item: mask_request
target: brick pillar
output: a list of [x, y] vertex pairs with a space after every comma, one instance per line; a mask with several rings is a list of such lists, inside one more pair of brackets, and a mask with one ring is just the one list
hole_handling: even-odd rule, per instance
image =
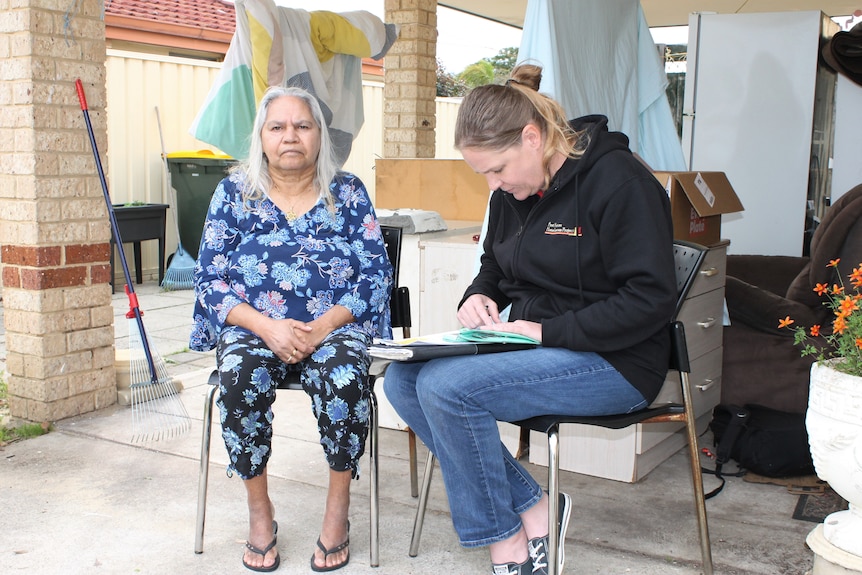
[[0, 236], [0, 256], [6, 336], [9, 403], [12, 417], [35, 422], [53, 421], [99, 409], [116, 402], [109, 255], [110, 226], [74, 83], [79, 77], [84, 84], [100, 151], [106, 152], [105, 77], [105, 33], [100, 2], [90, 1], [75, 4], [76, 13], [67, 13], [70, 3], [57, 0], [23, 0], [7, 4], [0, 16]]
[[437, 35], [436, 0], [385, 0], [385, 21], [400, 24], [399, 38], [384, 58], [384, 157], [389, 158], [431, 158], [435, 156], [436, 98], [436, 45]]

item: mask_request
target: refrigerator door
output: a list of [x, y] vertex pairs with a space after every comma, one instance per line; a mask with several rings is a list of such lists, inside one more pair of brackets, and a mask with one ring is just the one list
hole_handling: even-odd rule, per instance
[[722, 236], [731, 240], [731, 253], [799, 256], [804, 251], [809, 180], [814, 163], [828, 168], [828, 152], [819, 148], [815, 155], [812, 149], [815, 106], [833, 106], [832, 102], [817, 102], [816, 95], [821, 35], [825, 21], [838, 28], [819, 11], [750, 14], [694, 14], [690, 23], [689, 54], [683, 144], [690, 170], [724, 171], [745, 207], [743, 212], [722, 216]]

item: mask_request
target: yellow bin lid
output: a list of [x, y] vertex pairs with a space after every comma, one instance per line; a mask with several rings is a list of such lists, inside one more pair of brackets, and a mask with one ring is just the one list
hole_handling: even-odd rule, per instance
[[190, 151], [181, 151], [168, 153], [165, 157], [172, 158], [183, 158], [206, 159], [220, 159], [233, 160], [231, 156], [221, 153], [216, 153], [211, 150], [205, 149], [204, 150]]

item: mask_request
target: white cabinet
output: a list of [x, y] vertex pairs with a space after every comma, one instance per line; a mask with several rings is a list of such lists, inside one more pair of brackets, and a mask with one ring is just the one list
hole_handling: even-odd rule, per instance
[[[411, 332], [413, 336], [454, 330], [460, 328], [456, 317], [457, 305], [475, 275], [478, 249], [478, 244], [473, 238], [481, 232], [481, 221], [447, 221], [447, 231], [403, 235], [398, 284], [409, 288], [412, 326]], [[383, 393], [378, 392], [379, 420], [382, 427], [396, 429], [405, 429], [405, 425], [396, 414]], [[395, 338], [400, 337], [396, 329]]]
[[[475, 274], [475, 261], [478, 245], [472, 238], [481, 232], [481, 222], [456, 220], [446, 220], [447, 230], [403, 235], [398, 285], [407, 287], [410, 293], [412, 334], [417, 335], [433, 333], [459, 328], [455, 319], [456, 306]], [[396, 339], [401, 334], [395, 333]]]
[[430, 334], [454, 330], [460, 327], [456, 317], [457, 307], [461, 300], [466, 289], [476, 275], [478, 244], [473, 238], [477, 231], [445, 237], [420, 240], [421, 262], [420, 274], [419, 315], [420, 334]]
[[[680, 423], [638, 425], [619, 430], [572, 424], [562, 425], [560, 429], [560, 469], [627, 482], [637, 481], [686, 444], [685, 427]], [[711, 418], [712, 409], [720, 401], [722, 358], [722, 325], [727, 243], [723, 242], [710, 250], [678, 316], [684, 325], [691, 366], [690, 381], [692, 388], [699, 433], [705, 431]], [[531, 436], [530, 462], [547, 466], [546, 435], [533, 432]], [[656, 401], [668, 401], [681, 402], [678, 374], [671, 371]], [[508, 447], [514, 454], [520, 430], [509, 424], [501, 424], [501, 432]]]

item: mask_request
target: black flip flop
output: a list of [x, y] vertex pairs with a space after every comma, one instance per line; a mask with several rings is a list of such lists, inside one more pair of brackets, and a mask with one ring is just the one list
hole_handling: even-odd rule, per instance
[[[262, 550], [253, 545], [248, 541], [246, 541], [246, 548], [256, 554], [260, 555], [265, 558], [266, 554], [277, 544], [277, 537], [278, 525], [276, 521], [273, 521], [272, 525], [273, 529], [273, 540], [266, 548]], [[242, 564], [248, 569], [257, 572], [272, 572], [279, 568], [280, 562], [280, 555], [277, 553], [274, 561], [272, 565], [259, 567], [249, 565], [243, 557]]]
[[[310, 560], [310, 564], [312, 571], [319, 572], [330, 572], [341, 568], [345, 566], [349, 563], [350, 557], [349, 551], [344, 561], [338, 564], [330, 566], [318, 567], [315, 562], [315, 555], [313, 554]], [[318, 548], [324, 553], [324, 562], [329, 555], [330, 555], [341, 551], [349, 546], [349, 521], [348, 524], [348, 537], [343, 543], [331, 549], [327, 549], [318, 538], [317, 543]]]

